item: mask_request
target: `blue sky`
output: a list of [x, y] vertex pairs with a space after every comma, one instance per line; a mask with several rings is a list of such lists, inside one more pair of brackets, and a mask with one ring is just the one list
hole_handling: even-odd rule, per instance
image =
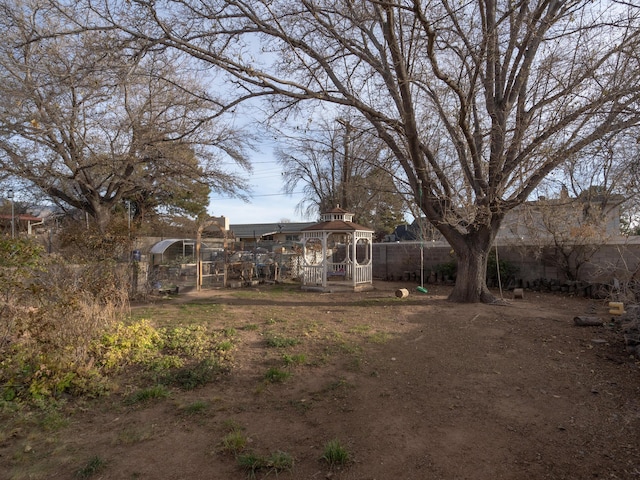
[[299, 193], [292, 196], [282, 193], [283, 180], [282, 175], [282, 169], [273, 156], [273, 146], [267, 146], [259, 152], [253, 154], [251, 160], [253, 171], [248, 178], [252, 191], [252, 195], [248, 203], [238, 199], [234, 199], [227, 196], [214, 193], [211, 197], [208, 213], [214, 216], [224, 216], [228, 218], [230, 224], [264, 223], [275, 223], [287, 218], [290, 222], [304, 222], [317, 220], [304, 218], [296, 213], [296, 206], [303, 196]]

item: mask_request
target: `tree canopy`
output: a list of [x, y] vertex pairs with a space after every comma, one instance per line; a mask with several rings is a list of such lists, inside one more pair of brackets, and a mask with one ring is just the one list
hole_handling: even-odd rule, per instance
[[188, 214], [207, 206], [210, 189], [237, 194], [247, 187], [241, 178], [222, 167], [222, 161], [229, 158], [244, 168], [249, 168], [243, 152], [248, 141], [238, 132], [215, 120], [219, 113], [187, 60], [176, 52], [141, 51], [132, 42], [111, 31], [75, 31], [60, 35], [58, 30], [71, 27], [55, 9], [36, 0], [18, 5], [2, 1], [2, 29], [5, 35], [0, 51], [0, 165], [4, 172], [41, 190], [59, 205], [85, 211], [94, 218], [99, 229], [103, 232], [114, 208], [126, 200], [134, 204], [134, 213], [141, 215], [159, 207], [180, 208]]
[[397, 225], [403, 222], [406, 208], [404, 197], [396, 185], [393, 170], [393, 157], [368, 124], [339, 117], [333, 121], [325, 120], [307, 125], [302, 132], [298, 128], [289, 136], [279, 138], [286, 146], [277, 150], [277, 157], [283, 168], [284, 190], [288, 193], [294, 192], [301, 184], [305, 195], [296, 208], [310, 218], [339, 206], [354, 214], [354, 221], [374, 229], [379, 237], [392, 232]]
[[544, 178], [603, 138], [638, 125], [639, 73], [640, 7], [624, 1], [558, 0], [386, 0], [382, 1], [262, 0], [96, 0], [73, 3], [69, 18], [82, 19], [77, 26], [119, 31], [147, 48], [160, 47], [181, 51], [227, 75], [227, 94], [239, 98], [270, 96], [274, 111], [294, 114], [301, 103], [326, 103], [348, 108], [367, 121], [392, 153], [422, 212], [450, 243], [458, 258], [458, 277], [450, 298], [456, 301], [493, 301], [485, 281], [488, 253], [506, 212], [527, 200]]

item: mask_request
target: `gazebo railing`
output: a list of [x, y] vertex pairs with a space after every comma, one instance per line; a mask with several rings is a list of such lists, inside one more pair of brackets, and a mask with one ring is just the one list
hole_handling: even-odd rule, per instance
[[372, 270], [370, 265], [356, 265], [355, 272], [355, 284], [366, 283], [372, 283]]
[[323, 266], [313, 266], [307, 265], [302, 269], [303, 279], [303, 285], [322, 285], [323, 281]]
[[[355, 265], [355, 280], [353, 276], [354, 272], [352, 264], [347, 263], [327, 264], [327, 281], [336, 280], [354, 280], [354, 284], [371, 283], [372, 279], [372, 271], [369, 265]], [[303, 271], [303, 285], [322, 285], [323, 281], [323, 265], [314, 266], [306, 265]]]
[[327, 266], [327, 279], [338, 279], [343, 280], [352, 278], [352, 267], [350, 263], [340, 262], [342, 263], [329, 263]]

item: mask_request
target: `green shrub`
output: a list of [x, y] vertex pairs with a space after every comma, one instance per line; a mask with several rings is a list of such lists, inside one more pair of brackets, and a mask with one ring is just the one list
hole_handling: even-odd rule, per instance
[[221, 352], [227, 352], [232, 350], [234, 346], [233, 342], [230, 340], [225, 340], [220, 342], [216, 345], [216, 349]]
[[176, 369], [184, 367], [186, 361], [181, 357], [174, 355], [169, 354], [159, 356], [152, 359], [149, 365], [149, 369], [154, 372], [164, 373], [173, 369]]
[[190, 325], [188, 326], [182, 326], [169, 329], [163, 329], [164, 345], [169, 352], [201, 359], [206, 357], [213, 348], [214, 336], [202, 325]]
[[164, 343], [159, 331], [152, 326], [147, 320], [142, 320], [130, 325], [126, 325], [121, 322], [116, 324], [110, 332], [104, 334], [96, 349], [101, 364], [107, 371], [112, 370], [116, 371], [129, 364], [146, 363], [150, 364], [158, 355]]
[[457, 263], [455, 260], [451, 260], [451, 261], [444, 263], [436, 265], [435, 270], [438, 274], [445, 277], [449, 277], [451, 279], [455, 279], [457, 272]]
[[[519, 271], [518, 266], [507, 260], [500, 260], [498, 263], [501, 282], [502, 282], [506, 285], [509, 279], [514, 277]], [[491, 251], [488, 258], [486, 280], [497, 285], [498, 275], [498, 271], [496, 265], [496, 256], [494, 251]]]
[[[192, 389], [209, 382], [224, 370], [220, 362], [229, 360], [234, 346], [232, 339], [238, 332], [230, 327], [216, 336], [203, 325], [158, 329], [146, 320], [124, 322], [128, 309], [128, 267], [109, 260], [72, 265], [57, 257], [45, 257], [40, 247], [25, 240], [0, 238], [0, 398], [5, 402], [17, 402], [24, 399], [38, 401], [57, 397], [64, 392], [76, 395], [97, 396], [109, 391], [109, 377], [130, 365], [143, 366], [147, 376], [184, 389]], [[225, 336], [223, 341], [217, 342], [221, 335]]]

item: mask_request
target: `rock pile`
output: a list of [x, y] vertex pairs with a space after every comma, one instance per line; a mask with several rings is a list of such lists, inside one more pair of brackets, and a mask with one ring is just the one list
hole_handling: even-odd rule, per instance
[[628, 352], [640, 358], [640, 305], [632, 305], [626, 307], [626, 311], [620, 318], [622, 331], [626, 347]]

